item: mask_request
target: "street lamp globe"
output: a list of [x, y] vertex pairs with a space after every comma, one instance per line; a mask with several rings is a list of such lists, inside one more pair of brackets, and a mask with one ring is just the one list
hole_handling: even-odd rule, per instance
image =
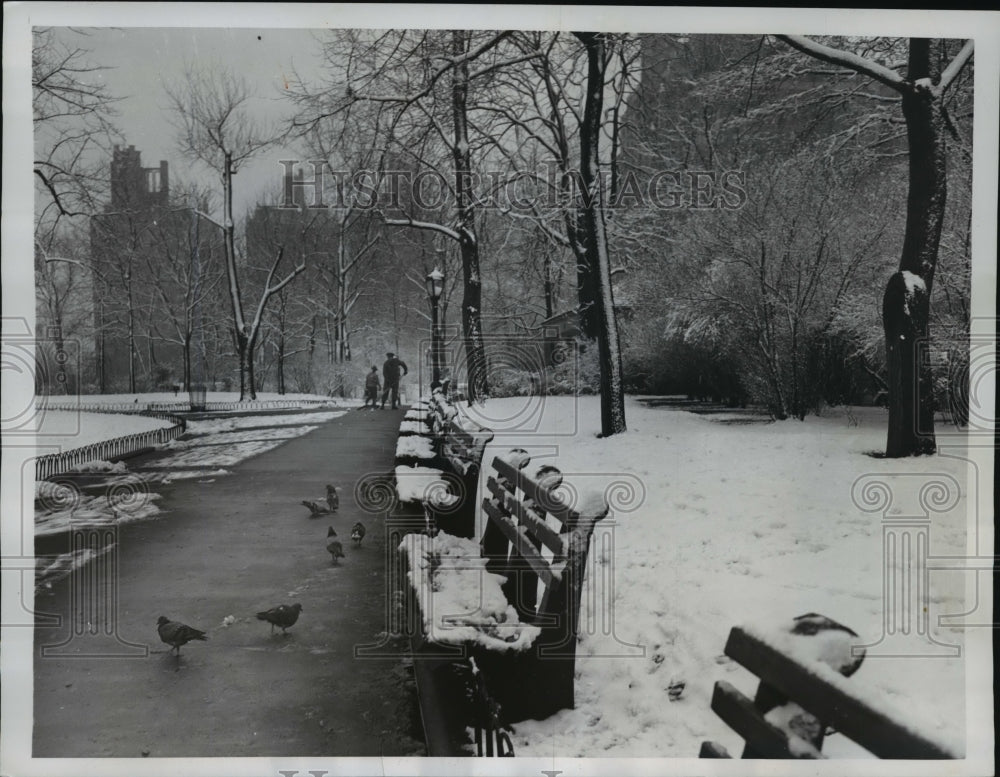
[[443, 293], [445, 276], [436, 266], [426, 277], [426, 285], [428, 296], [432, 301], [437, 302]]

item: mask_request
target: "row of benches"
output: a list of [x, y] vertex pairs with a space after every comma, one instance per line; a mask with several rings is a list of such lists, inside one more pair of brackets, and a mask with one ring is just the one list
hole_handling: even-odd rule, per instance
[[[603, 498], [590, 498], [583, 513], [563, 500], [561, 472], [551, 465], [532, 467], [528, 453], [516, 449], [493, 459], [480, 504], [476, 500], [483, 454], [494, 434], [465, 418], [440, 390], [428, 401], [412, 407], [404, 420], [397, 451], [397, 485], [403, 512], [415, 513], [412, 496], [420, 496], [426, 532], [405, 537], [400, 549], [406, 557], [409, 585], [409, 633], [429, 755], [452, 755], [463, 751], [466, 727], [475, 724], [478, 754], [507, 755], [512, 753], [505, 726], [521, 720], [546, 717], [574, 704], [574, 673], [581, 592], [593, 528], [609, 511]], [[423, 477], [422, 485], [431, 482], [437, 470], [449, 493], [426, 486], [423, 495], [408, 486], [408, 479]], [[483, 525], [479, 540], [474, 539], [479, 520]], [[407, 438], [424, 437], [425, 443]]]
[[[476, 501], [481, 462], [493, 433], [465, 419], [440, 391], [412, 407], [404, 421], [397, 450], [397, 484], [402, 512], [422, 515], [423, 531], [405, 536], [399, 548], [407, 571], [407, 624], [428, 752], [431, 757], [468, 754], [467, 728], [473, 729], [477, 755], [514, 755], [508, 725], [530, 718], [541, 719], [574, 705], [575, 659], [582, 588], [592, 534], [609, 509], [603, 498], [582, 498], [580, 510], [562, 500], [563, 475], [556, 467], [533, 465], [527, 452], [515, 449], [493, 458], [478, 508]], [[894, 715], [843, 682], [862, 662], [865, 652], [854, 647], [839, 664], [831, 661], [830, 639], [838, 637], [846, 644], [858, 636], [853, 631], [817, 614], [795, 618], [778, 640], [746, 628], [732, 629], [724, 652], [761, 680], [753, 701], [725, 681], [716, 683], [711, 708], [746, 741], [743, 758], [819, 758], [829, 725], [881, 758], [955, 758], [953, 750], [895, 720]], [[729, 758], [729, 753], [715, 742], [703, 743], [701, 758]], [[409, 478], [420, 478], [439, 487], [407, 488]], [[481, 536], [476, 540], [477, 521], [483, 521]]]

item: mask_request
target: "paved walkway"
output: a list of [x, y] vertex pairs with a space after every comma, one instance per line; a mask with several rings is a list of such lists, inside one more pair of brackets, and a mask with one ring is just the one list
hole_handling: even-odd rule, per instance
[[[401, 411], [351, 410], [314, 431], [235, 466], [209, 484], [189, 479], [155, 487], [163, 513], [158, 519], [122, 525], [118, 530], [117, 574], [107, 566], [113, 555], [91, 564], [36, 598], [36, 610], [64, 616], [61, 628], [35, 627], [34, 757], [317, 756], [399, 756], [424, 754], [412, 677], [399, 655], [406, 646], [388, 641], [385, 658], [355, 658], [356, 646], [386, 641], [387, 613], [385, 529], [383, 517], [364, 512], [354, 501], [353, 487], [364, 474], [390, 472]], [[208, 631], [209, 641], [185, 645], [178, 660], [158, 638], [155, 623], [160, 614]], [[259, 610], [294, 601], [304, 605], [300, 620], [284, 637], [253, 616]], [[323, 497], [326, 482], [341, 487], [341, 508], [336, 515], [313, 519], [299, 501]], [[325, 549], [327, 526], [334, 525], [348, 555], [335, 567]], [[92, 607], [97, 592], [114, 602], [117, 624]], [[348, 533], [358, 519], [369, 529], [362, 548], [354, 548]], [[130, 470], [155, 465], [155, 456], [129, 462]]]

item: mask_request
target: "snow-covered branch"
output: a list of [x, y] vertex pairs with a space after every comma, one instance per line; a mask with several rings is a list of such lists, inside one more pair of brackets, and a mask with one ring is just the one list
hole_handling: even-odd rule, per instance
[[821, 44], [805, 36], [789, 35], [776, 35], [776, 37], [796, 49], [810, 56], [828, 63], [845, 67], [861, 74], [866, 75], [899, 92], [905, 91], [907, 84], [906, 80], [896, 72], [878, 63], [855, 54]]
[[939, 86], [942, 92], [948, 89], [948, 88], [964, 67], [972, 56], [974, 49], [974, 41], [970, 39], [965, 44], [957, 56], [952, 61], [941, 75]]

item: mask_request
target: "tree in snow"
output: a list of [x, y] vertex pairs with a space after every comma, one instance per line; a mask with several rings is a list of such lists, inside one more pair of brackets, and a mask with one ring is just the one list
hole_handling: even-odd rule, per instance
[[36, 239], [41, 239], [47, 249], [61, 218], [92, 214], [98, 210], [99, 195], [106, 187], [106, 161], [116, 131], [113, 125], [115, 98], [101, 83], [101, 67], [90, 62], [87, 51], [75, 44], [86, 33], [35, 27], [32, 31], [32, 103], [35, 155], [34, 174], [37, 182]]
[[947, 136], [958, 133], [945, 105], [948, 92], [971, 58], [975, 44], [970, 40], [949, 60], [947, 41], [918, 38], [909, 39], [905, 77], [896, 71], [903, 63], [888, 66], [874, 59], [799, 36], [776, 36], [793, 47], [818, 60], [864, 74], [899, 94], [907, 131], [909, 154], [909, 191], [907, 201], [905, 233], [899, 267], [886, 284], [882, 312], [889, 376], [889, 414], [886, 457], [901, 457], [935, 452], [933, 380], [928, 355], [930, 304], [947, 196]]
[[255, 310], [248, 318], [241, 289], [241, 264], [237, 256], [233, 215], [233, 177], [242, 165], [275, 141], [277, 134], [258, 123], [250, 114], [251, 93], [246, 80], [221, 67], [199, 71], [189, 66], [181, 82], [166, 89], [177, 120], [179, 145], [184, 153], [201, 162], [220, 175], [224, 197], [222, 221], [203, 215], [223, 231], [229, 296], [233, 321], [233, 336], [239, 360], [240, 378], [240, 401], [256, 398], [254, 371], [254, 352], [269, 299], [306, 269], [303, 261], [279, 279], [279, 270], [284, 254], [283, 248], [278, 250], [270, 264]]
[[488, 395], [489, 386], [482, 323], [483, 302], [474, 177], [473, 147], [470, 132], [470, 92], [505, 64], [496, 49], [510, 34], [454, 30], [385, 32], [341, 31], [326, 51], [329, 79], [319, 91], [303, 91], [300, 100], [304, 110], [295, 121], [296, 126], [312, 129], [331, 117], [365, 113], [368, 132], [377, 134], [393, 157], [412, 160], [420, 171], [437, 172], [446, 185], [452, 219], [446, 222], [416, 218], [412, 212], [384, 212], [384, 224], [434, 232], [456, 242], [461, 252], [463, 280], [461, 315], [470, 400]]
[[581, 210], [582, 238], [585, 247], [586, 275], [591, 283], [593, 315], [596, 322], [601, 374], [601, 400], [602, 434], [608, 436], [626, 431], [620, 343], [611, 278], [611, 270], [603, 208], [604, 196], [600, 173], [600, 143], [602, 110], [607, 63], [605, 33], [575, 32], [587, 52], [588, 73], [583, 117], [580, 134], [580, 172], [585, 195]]

